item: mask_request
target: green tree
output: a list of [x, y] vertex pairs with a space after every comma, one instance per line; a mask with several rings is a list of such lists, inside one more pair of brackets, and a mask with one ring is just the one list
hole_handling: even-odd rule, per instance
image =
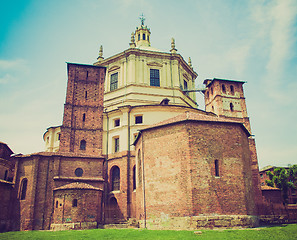
[[288, 191], [291, 187], [291, 189], [296, 189], [297, 177], [297, 165], [293, 165], [288, 168], [279, 167], [274, 169], [273, 171], [268, 171], [267, 174], [268, 175], [270, 180], [266, 180], [266, 183], [268, 186], [275, 187], [279, 188], [281, 191], [283, 204], [286, 205], [288, 202]]

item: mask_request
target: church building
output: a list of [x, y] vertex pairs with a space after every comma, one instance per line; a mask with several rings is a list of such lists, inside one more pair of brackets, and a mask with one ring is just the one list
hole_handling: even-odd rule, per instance
[[[15, 155], [11, 160], [14, 164], [14, 184], [12, 201], [15, 205], [7, 229], [32, 230], [50, 229], [54, 230], [96, 228], [109, 224], [125, 224], [152, 229], [195, 229], [203, 227], [257, 226], [258, 205], [261, 201], [257, 155], [246, 106], [243, 89], [244, 81], [212, 78], [204, 80], [204, 89], [196, 89], [195, 82], [198, 75], [192, 67], [191, 58], [187, 61], [178, 53], [173, 38], [169, 52], [162, 51], [151, 46], [151, 31], [141, 18], [141, 23], [132, 34], [128, 49], [108, 58], [103, 58], [103, 49], [101, 45], [97, 61], [92, 65], [67, 63], [68, 79], [62, 126], [49, 127], [44, 134], [45, 151], [26, 155]], [[196, 100], [196, 91], [202, 91], [205, 99], [205, 110], [199, 109]]]

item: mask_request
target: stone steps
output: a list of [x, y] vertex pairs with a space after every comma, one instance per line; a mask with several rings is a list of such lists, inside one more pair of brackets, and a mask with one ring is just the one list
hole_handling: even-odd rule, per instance
[[124, 221], [117, 223], [106, 224], [102, 226], [102, 228], [107, 229], [117, 229], [134, 228], [139, 228], [139, 224], [138, 221], [137, 221], [133, 219], [129, 219], [128, 221]]

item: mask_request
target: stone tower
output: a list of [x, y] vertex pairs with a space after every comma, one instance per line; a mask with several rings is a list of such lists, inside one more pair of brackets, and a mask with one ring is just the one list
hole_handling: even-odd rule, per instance
[[102, 153], [102, 137], [103, 117], [102, 119], [103, 111], [103, 95], [105, 72], [105, 68], [91, 65], [67, 63], [68, 73], [68, 82], [64, 109], [63, 124], [61, 128], [60, 152], [72, 152], [100, 156]]

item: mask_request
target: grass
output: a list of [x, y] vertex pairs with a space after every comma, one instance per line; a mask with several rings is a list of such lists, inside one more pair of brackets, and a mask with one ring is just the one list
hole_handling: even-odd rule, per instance
[[104, 229], [84, 230], [62, 231], [37, 231], [15, 232], [0, 233], [0, 240], [11, 240], [18, 239], [24, 240], [28, 239], [32, 240], [37, 239], [57, 239], [61, 240], [65, 239], [80, 239], [84, 240], [93, 239], [111, 240], [115, 239], [120, 240], [120, 239], [131, 240], [135, 239], [140, 240], [169, 240], [184, 239], [182, 240], [190, 239], [226, 239], [230, 240], [235, 239], [250, 239], [254, 240], [261, 239], [285, 239], [283, 240], [297, 239], [297, 224], [290, 224], [288, 225], [284, 225], [252, 229], [236, 230], [231, 229], [223, 230], [202, 230], [200, 234], [195, 234], [194, 231], [174, 231], [168, 230], [164, 231], [158, 230], [134, 229]]

